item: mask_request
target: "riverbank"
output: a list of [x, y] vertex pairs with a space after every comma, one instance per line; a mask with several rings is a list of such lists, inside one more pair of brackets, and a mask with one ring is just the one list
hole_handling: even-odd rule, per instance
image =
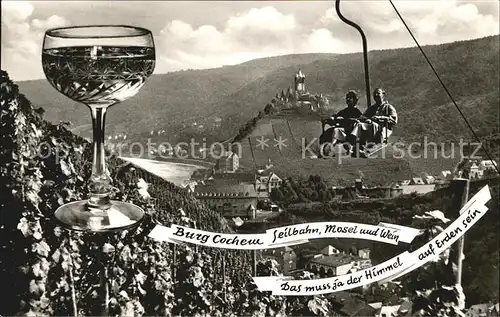
[[132, 164], [179, 186], [181, 186], [189, 182], [194, 171], [206, 168], [211, 165], [205, 164], [193, 164], [192, 160], [183, 159], [183, 161], [178, 161], [182, 159], [162, 160], [157, 160], [134, 157], [119, 157], [122, 159]]

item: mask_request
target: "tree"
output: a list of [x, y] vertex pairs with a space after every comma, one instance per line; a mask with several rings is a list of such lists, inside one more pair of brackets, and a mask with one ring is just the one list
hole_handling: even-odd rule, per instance
[[306, 202], [308, 201], [304, 196], [303, 194], [299, 192], [297, 195], [297, 202]]
[[485, 179], [497, 177], [499, 176], [497, 172], [496, 171], [496, 170], [489, 168], [491, 169], [486, 169], [483, 174], [483, 179]]
[[311, 196], [311, 200], [314, 201], [318, 201], [319, 195], [317, 191], [312, 191]]
[[273, 188], [271, 191], [270, 198], [271, 196], [271, 200], [278, 202], [283, 202], [284, 200], [284, 196], [280, 188]]
[[336, 193], [335, 189], [331, 188], [330, 189], [329, 191], [333, 199], [335, 197], [337, 193]]
[[327, 189], [328, 191], [328, 187], [324, 181], [320, 180], [318, 183], [318, 188], [326, 191]]
[[275, 108], [274, 108], [273, 104], [268, 103], [265, 107], [264, 110], [264, 112], [266, 115], [274, 113]]
[[270, 205], [271, 205], [269, 201], [260, 200], [259, 202], [258, 200], [256, 207], [257, 209], [266, 210], [270, 210]]

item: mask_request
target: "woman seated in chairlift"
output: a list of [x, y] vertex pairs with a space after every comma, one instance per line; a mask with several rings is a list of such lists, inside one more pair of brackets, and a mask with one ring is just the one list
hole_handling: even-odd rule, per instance
[[356, 106], [358, 101], [358, 97], [355, 91], [351, 90], [346, 95], [346, 101], [347, 107], [340, 111], [335, 115], [330, 118], [323, 120], [323, 125], [328, 124], [333, 127], [324, 132], [320, 138], [320, 144], [331, 143], [332, 146], [343, 142], [345, 149], [349, 152], [351, 152], [351, 145], [345, 141], [347, 141], [347, 137], [352, 131], [358, 118], [363, 114]]

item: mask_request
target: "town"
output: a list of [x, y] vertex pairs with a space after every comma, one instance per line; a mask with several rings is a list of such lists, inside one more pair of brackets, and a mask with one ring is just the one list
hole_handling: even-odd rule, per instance
[[[222, 149], [216, 160], [207, 162], [204, 167], [193, 171], [180, 185], [206, 206], [215, 211], [228, 220], [235, 232], [248, 233], [255, 233], [256, 228], [264, 229], [284, 224], [280, 222], [290, 212], [319, 209], [324, 203], [339, 202], [363, 202], [368, 203], [382, 199], [390, 200], [405, 195], [421, 195], [448, 187], [454, 176], [452, 170], [443, 170], [435, 174], [424, 172], [417, 176], [387, 182], [381, 186], [368, 185], [362, 172], [348, 185], [341, 185], [330, 182], [318, 175], [311, 175], [308, 180], [301, 181], [321, 185], [323, 194], [313, 195], [303, 195], [297, 187], [297, 178], [282, 174], [280, 168], [281, 161], [276, 162], [269, 155], [264, 165], [255, 165], [255, 153], [252, 152], [253, 166], [248, 166], [249, 161], [241, 160], [241, 150]], [[370, 247], [359, 247], [354, 244], [338, 243], [337, 239], [325, 239], [324, 242], [313, 243], [310, 241], [302, 244], [255, 252], [260, 261], [273, 261], [279, 274], [298, 277], [309, 273], [315, 278], [333, 277], [351, 273], [372, 267], [373, 263]], [[282, 90], [266, 108], [265, 112], [269, 115], [293, 115], [297, 109], [302, 115], [321, 112], [329, 101], [324, 94], [314, 95], [305, 90], [305, 76], [300, 69], [294, 77], [295, 89]], [[344, 296], [343, 303], [354, 311], [344, 311], [346, 315], [352, 316], [358, 314], [380, 317], [403, 316], [411, 313], [411, 301], [407, 298], [398, 296], [397, 300], [379, 302], [363, 302], [353, 299], [351, 291], [331, 294], [332, 298]], [[495, 175], [496, 162], [478, 157], [471, 161], [469, 171], [471, 180], [487, 179]], [[490, 316], [498, 316], [498, 304], [471, 305], [468, 316], [481, 316], [486, 313]], [[186, 149], [174, 148], [167, 149], [159, 148], [148, 153], [148, 157], [161, 160], [165, 155], [170, 156], [181, 151], [186, 154]], [[130, 159], [131, 164], [147, 169], [153, 174], [162, 175], [153, 168], [149, 168]], [[386, 282], [381, 287], [399, 289], [399, 282]], [[251, 127], [248, 131], [240, 131], [237, 137], [240, 141], [252, 133]], [[367, 285], [353, 292], [363, 293], [371, 292], [372, 286]], [[111, 138], [110, 141], [126, 142], [126, 136], [119, 135]], [[165, 130], [151, 131], [150, 135], [163, 135]], [[280, 103], [289, 105], [279, 111], [275, 109]], [[202, 131], [205, 126], [194, 123], [191, 124]], [[213, 126], [220, 128], [220, 119]], [[290, 197], [290, 189], [297, 191]], [[200, 153], [208, 148], [202, 148], [195, 153]], [[273, 126], [260, 130], [273, 130]]]

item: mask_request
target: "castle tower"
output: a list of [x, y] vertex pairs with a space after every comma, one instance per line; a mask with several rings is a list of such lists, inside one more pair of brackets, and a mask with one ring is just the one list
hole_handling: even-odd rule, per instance
[[302, 93], [306, 91], [305, 84], [305, 76], [302, 72], [300, 68], [299, 70], [295, 76], [295, 91]]

